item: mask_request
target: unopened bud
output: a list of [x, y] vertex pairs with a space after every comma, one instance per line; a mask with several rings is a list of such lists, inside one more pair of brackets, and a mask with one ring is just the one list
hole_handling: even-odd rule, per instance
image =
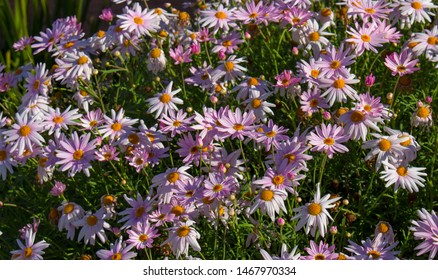
[[301, 197], [297, 197], [297, 199], [296, 199], [298, 203], [301, 203], [302, 202], [302, 198]]
[[331, 119], [331, 115], [330, 112], [326, 111], [324, 111], [323, 114], [324, 121], [325, 119], [327, 121]]
[[171, 3], [167, 2], [166, 3], [165, 2], [163, 6], [166, 8], [170, 8], [171, 7]]
[[216, 104], [218, 102], [218, 98], [216, 96], [212, 96], [211, 95], [210, 100], [213, 104]]
[[333, 235], [337, 234], [338, 232], [337, 226], [331, 226], [329, 230], [329, 232]]
[[343, 199], [342, 201], [343, 205], [347, 206], [349, 204], [349, 200], [347, 199]]
[[284, 226], [285, 222], [286, 221], [282, 218], [280, 216], [277, 220], [277, 224], [280, 226]]
[[247, 38], [247, 40], [251, 39], [251, 36], [249, 32], [245, 32], [244, 35], [246, 40]]
[[293, 55], [298, 55], [299, 53], [299, 49], [297, 47], [293, 47], [291, 51]]
[[427, 96], [425, 100], [426, 103], [431, 104], [432, 102], [432, 97], [431, 96]]
[[121, 185], [123, 185], [123, 186], [127, 184], [127, 181], [124, 179], [121, 180]]
[[92, 73], [94, 74], [92, 75], [96, 75], [100, 72], [96, 69], [94, 69]]
[[121, 55], [120, 51], [115, 51], [114, 54], [116, 57], [120, 57]]
[[388, 100], [392, 100], [394, 96], [392, 92], [388, 92], [390, 93], [387, 93], [386, 97]]

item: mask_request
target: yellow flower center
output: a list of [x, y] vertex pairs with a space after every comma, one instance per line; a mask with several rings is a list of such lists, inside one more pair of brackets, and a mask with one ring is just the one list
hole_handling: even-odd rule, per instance
[[60, 124], [63, 123], [63, 117], [61, 116], [56, 116], [53, 118], [53, 122], [56, 124]]
[[159, 36], [164, 38], [168, 36], [168, 32], [165, 30], [161, 30], [158, 34]]
[[252, 19], [257, 18], [258, 17], [258, 13], [252, 13], [248, 16]]
[[234, 63], [230, 61], [226, 61], [228, 62], [225, 62], [224, 67], [225, 65], [225, 69], [227, 72], [231, 72], [234, 68]]
[[41, 83], [39, 80], [36, 80], [33, 85], [33, 89], [36, 90], [38, 89]]
[[407, 169], [403, 166], [401, 166], [397, 168], [396, 171], [399, 176], [403, 176], [403, 177], [407, 175]]
[[422, 4], [419, 2], [416, 1], [411, 3], [411, 7], [415, 9], [416, 10], [422, 9]]
[[7, 156], [7, 154], [6, 150], [0, 150], [0, 161], [2, 161], [6, 160]]
[[77, 60], [77, 64], [80, 65], [82, 65], [88, 62], [88, 57], [84, 56], [82, 56]]
[[391, 149], [392, 145], [390, 141], [386, 139], [381, 139], [378, 145], [380, 150], [385, 152]]
[[379, 232], [384, 234], [388, 232], [389, 230], [389, 225], [385, 222], [381, 222], [378, 226], [378, 230]]
[[398, 72], [405, 72], [406, 70], [406, 66], [402, 65], [398, 65], [396, 69], [397, 69]]
[[89, 218], [88, 216], [86, 221], [89, 226], [93, 226], [97, 224], [98, 220], [98, 218], [96, 216], [92, 215], [89, 216]]
[[75, 44], [75, 42], [74, 41], [70, 41], [66, 43], [65, 42], [64, 47], [68, 49], [69, 48], [73, 47]]
[[79, 149], [80, 150], [76, 150], [73, 154], [73, 158], [76, 160], [81, 160], [83, 157], [84, 153], [83, 151]]
[[154, 14], [155, 12], [158, 16], [159, 15], [163, 14], [163, 12], [160, 8], [156, 8], [154, 11]]
[[185, 193], [185, 197], [193, 197], [194, 191], [192, 190], [190, 190]]
[[320, 71], [316, 69], [312, 69], [310, 73], [313, 78], [318, 78]]
[[103, 38], [105, 35], [106, 34], [105, 31], [101, 30], [100, 29], [97, 33], [97, 35], [99, 38]]
[[270, 201], [272, 200], [274, 196], [274, 192], [270, 190], [266, 189], [264, 189], [261, 193], [260, 198], [265, 201]]
[[111, 259], [114, 260], [121, 260], [122, 258], [122, 254], [120, 253], [116, 253], [112, 255]]
[[135, 145], [139, 143], [140, 142], [140, 138], [139, 137], [136, 133], [133, 133], [128, 136], [128, 140], [130, 143]]
[[270, 131], [265, 134], [268, 138], [271, 138], [275, 136], [276, 134], [276, 132], [274, 131]]
[[340, 79], [335, 80], [333, 84], [333, 87], [337, 89], [341, 89], [344, 88], [345, 84], [345, 82], [342, 78], [338, 78]]
[[322, 212], [322, 208], [320, 204], [316, 203], [312, 203], [308, 205], [307, 209], [309, 214], [315, 216], [321, 213]]
[[309, 103], [309, 106], [313, 108], [317, 107], [319, 105], [319, 101], [316, 99], [311, 99]]
[[173, 122], [173, 126], [175, 127], [179, 127], [181, 124], [181, 122], [177, 120]]
[[296, 156], [293, 154], [286, 154], [283, 158], [288, 160], [288, 164], [294, 161], [295, 161]]
[[96, 126], [98, 122], [96, 120], [92, 120], [94, 121], [91, 121], [89, 125], [91, 126], [89, 127], [93, 127]]
[[244, 125], [240, 124], [236, 124], [233, 126], [234, 130], [239, 131], [240, 131], [244, 129]]
[[80, 89], [79, 94], [84, 97], [88, 96], [88, 93], [86, 91], [82, 90], [81, 91]]
[[143, 214], [145, 210], [143, 206], [139, 207], [135, 210], [135, 216], [138, 218], [140, 218]]
[[178, 217], [182, 215], [184, 213], [185, 209], [185, 208], [179, 205], [174, 206], [171, 210], [171, 213]]
[[159, 98], [160, 102], [167, 104], [168, 103], [171, 101], [171, 95], [167, 93], [163, 93]]
[[323, 142], [325, 142], [323, 143], [329, 146], [332, 146], [335, 142], [335, 140], [334, 139], [329, 137], [330, 138], [325, 138]]
[[173, 172], [167, 175], [167, 180], [171, 183], [175, 183], [179, 178], [179, 174], [177, 172]]
[[115, 199], [115, 197], [111, 195], [107, 195], [105, 196], [104, 196], [102, 200], [103, 204], [108, 205], [112, 205], [110, 204], [114, 203]]
[[401, 146], [407, 147], [411, 144], [411, 140], [410, 137], [404, 135], [400, 135], [399, 138], [404, 137], [405, 137], [408, 139], [400, 143]]
[[369, 14], [374, 14], [375, 13], [375, 9], [371, 8], [366, 8], [365, 11]]
[[63, 209], [64, 214], [70, 214], [72, 211], [73, 213], [74, 207], [75, 209], [74, 205], [75, 204], [69, 203], [65, 205]]
[[193, 146], [192, 148], [191, 146], [190, 152], [191, 154], [195, 154], [199, 152], [199, 148], [197, 146]]
[[144, 162], [144, 160], [140, 158], [137, 158], [135, 162], [137, 165], [142, 165]]
[[220, 184], [218, 184], [214, 186], [212, 190], [215, 192], [218, 192], [222, 190], [223, 188], [224, 187]]
[[186, 12], [181, 12], [178, 14], [178, 18], [179, 20], [185, 22], [183, 21], [188, 21], [190, 17], [188, 13]]
[[140, 17], [134, 17], [134, 19], [133, 19], [135, 24], [139, 25], [143, 24], [143, 19]]
[[338, 60], [334, 60], [330, 63], [330, 67], [333, 69], [337, 69], [341, 66], [341, 62]]
[[160, 57], [162, 51], [160, 50], [162, 49], [156, 48], [155, 48], [151, 50], [150, 54], [149, 54], [151, 58], [155, 59], [159, 57]]
[[325, 260], [325, 256], [322, 254], [317, 254], [314, 256], [314, 260]]
[[362, 35], [361, 36], [361, 40], [364, 42], [370, 42], [371, 41], [371, 37], [369, 35], [365, 34], [364, 34]]
[[26, 258], [30, 258], [32, 256], [33, 250], [31, 247], [28, 247], [24, 249], [24, 257]]
[[321, 14], [323, 17], [327, 17], [331, 15], [332, 13], [331, 9], [327, 8], [323, 8], [321, 11]]
[[379, 259], [381, 255], [380, 252], [379, 252], [375, 250], [372, 250], [367, 253], [368, 255], [369, 256], [370, 256], [374, 259]]
[[277, 186], [283, 184], [284, 180], [284, 177], [280, 175], [277, 175], [272, 178], [272, 183]]
[[309, 40], [314, 42], [319, 40], [320, 36], [318, 32], [313, 32], [309, 34]]
[[[48, 158], [46, 157], [41, 157], [38, 161], [38, 165], [41, 167], [45, 167], [46, 163], [48, 160]], [[1, 160], [1, 155], [0, 157], [0, 162]]]
[[233, 43], [229, 40], [226, 40], [221, 44], [225, 47], [230, 47], [232, 44]]
[[261, 99], [257, 98], [254, 98], [251, 102], [251, 106], [255, 109], [257, 109], [261, 107], [262, 103]]
[[355, 111], [351, 114], [350, 118], [352, 122], [357, 123], [363, 121], [364, 117], [364, 115], [359, 111]]
[[249, 86], [257, 86], [259, 83], [257, 79], [253, 77], [249, 78], [247, 82]]
[[182, 226], [178, 228], [176, 232], [179, 237], [186, 237], [190, 232], [190, 228], [187, 226]]
[[19, 135], [23, 137], [27, 137], [31, 132], [31, 130], [30, 126], [26, 125], [22, 126], [19, 130]]
[[217, 13], [216, 11], [215, 17], [218, 19], [222, 20], [227, 18], [227, 17], [226, 13], [222, 11], [218, 11]]
[[427, 39], [427, 43], [431, 45], [436, 45], [438, 41], [438, 38], [433, 36], [431, 36]]
[[148, 238], [148, 235], [144, 234], [140, 234], [138, 238], [140, 242], [144, 242], [148, 240], [149, 236]]
[[420, 107], [417, 111], [416, 115], [421, 118], [425, 118], [429, 117], [430, 113], [429, 109], [425, 107], [421, 106], [423, 107]]

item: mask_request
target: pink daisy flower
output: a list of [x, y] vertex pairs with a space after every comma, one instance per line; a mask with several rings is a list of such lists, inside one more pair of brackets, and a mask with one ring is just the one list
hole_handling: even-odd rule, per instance
[[137, 253], [131, 252], [132, 248], [133, 250], [134, 244], [127, 245], [123, 240], [123, 239], [122, 235], [120, 238], [115, 241], [115, 243], [110, 245], [110, 250], [101, 249], [96, 252], [96, 254], [100, 259], [105, 260], [126, 260], [134, 258], [137, 256]]
[[119, 215], [124, 217], [119, 220], [120, 223], [125, 222], [121, 228], [121, 229], [128, 228], [135, 226], [139, 223], [143, 223], [147, 220], [148, 216], [148, 212], [152, 209], [152, 202], [148, 196], [143, 200], [142, 196], [138, 192], [137, 194], [136, 200], [127, 196], [126, 193], [124, 196], [125, 200], [131, 207], [127, 208], [119, 213]]
[[313, 240], [310, 240], [310, 247], [304, 249], [308, 254], [308, 256], [301, 256], [300, 259], [303, 260], [335, 260], [338, 258], [338, 254], [334, 253], [335, 245], [330, 246], [321, 240], [318, 246]]
[[158, 233], [158, 229], [156, 229], [154, 225], [150, 225], [149, 221], [146, 220], [145, 222], [132, 226], [130, 230], [127, 230], [128, 235], [129, 233], [129, 238], [126, 242], [135, 246], [137, 250], [141, 250], [147, 248], [151, 248], [155, 238], [159, 237], [161, 234]]
[[79, 137], [76, 131], [72, 135], [71, 140], [60, 140], [60, 147], [56, 151], [56, 157], [60, 160], [56, 163], [61, 165], [59, 171], [69, 171], [68, 174], [71, 177], [75, 175], [78, 172], [82, 171], [88, 178], [90, 175], [89, 169], [92, 168], [91, 162], [94, 158], [96, 139], [90, 141], [91, 133], [84, 134]]
[[231, 33], [226, 35], [222, 37], [222, 39], [216, 41], [216, 46], [213, 47], [212, 52], [215, 53], [221, 52], [230, 54], [234, 53], [234, 51], [238, 49], [238, 45], [244, 42], [244, 40], [242, 40], [242, 35], [239, 33], [235, 32], [231, 32]]
[[117, 113], [111, 108], [111, 118], [104, 115], [105, 122], [106, 123], [99, 128], [99, 132], [102, 136], [102, 138], [110, 137], [111, 140], [117, 140], [121, 135], [126, 133], [129, 131], [133, 130], [132, 125], [137, 123], [139, 119], [131, 119], [125, 116], [125, 112], [122, 107]]
[[159, 28], [159, 19], [156, 14], [154, 10], [142, 9], [139, 3], [134, 3], [132, 9], [125, 7], [124, 14], [116, 16], [120, 19], [120, 27], [125, 30], [129, 32], [135, 32], [139, 36], [146, 35], [151, 36], [151, 32], [156, 32]]
[[261, 18], [264, 6], [262, 1], [260, 1], [256, 4], [254, 0], [250, 0], [252, 1], [246, 1], [245, 6], [240, 7], [234, 12], [234, 16], [236, 20], [242, 21], [243, 24], [247, 24], [251, 23], [258, 24], [262, 22]]
[[147, 112], [150, 113], [155, 113], [155, 118], [158, 119], [162, 114], [166, 114], [170, 111], [174, 111], [178, 110], [176, 104], [182, 105], [184, 101], [179, 98], [175, 97], [176, 94], [182, 90], [178, 89], [172, 91], [173, 81], [171, 81], [163, 92], [157, 94], [153, 97], [146, 100], [150, 107]]
[[35, 243], [36, 232], [31, 228], [25, 231], [24, 244], [21, 240], [17, 239], [17, 242], [20, 249], [11, 251], [12, 257], [10, 257], [14, 260], [41, 260], [43, 259], [42, 255], [44, 255], [44, 250], [50, 246], [47, 242], [43, 240]]
[[359, 98], [355, 89], [350, 86], [351, 84], [355, 84], [360, 82], [360, 80], [356, 79], [354, 74], [350, 74], [344, 78], [344, 76], [336, 75], [329, 78], [320, 78], [320, 88], [327, 88], [321, 96], [326, 98], [326, 100], [331, 107], [336, 102], [346, 102], [348, 97], [354, 100], [358, 100]]
[[44, 120], [42, 123], [47, 131], [49, 135], [54, 134], [57, 139], [61, 135], [61, 129], [68, 130], [68, 126], [77, 125], [76, 120], [83, 116], [77, 112], [80, 110], [76, 109], [70, 110], [71, 106], [69, 106], [65, 111], [61, 113], [59, 108], [54, 109], [48, 106], [48, 111], [45, 116]]
[[383, 120], [380, 118], [373, 118], [372, 116], [365, 113], [360, 110], [351, 110], [339, 116], [339, 122], [344, 123], [344, 127], [346, 134], [350, 135], [350, 139], [355, 140], [361, 139], [364, 141], [366, 140], [366, 136], [368, 132], [368, 128], [371, 128], [380, 133], [380, 129], [377, 125], [377, 123], [383, 123]]
[[422, 240], [422, 243], [415, 247], [415, 250], [418, 250], [417, 255], [418, 256], [429, 252], [429, 259], [434, 259], [438, 251], [438, 217], [434, 211], [429, 212], [423, 208], [421, 210], [417, 210], [417, 214], [421, 220], [413, 220], [412, 222], [413, 226], [409, 229], [414, 232], [413, 233], [415, 240]]
[[234, 55], [232, 55], [223, 61], [221, 61], [219, 66], [215, 68], [212, 74], [213, 80], [217, 81], [223, 78], [225, 82], [231, 82], [231, 84], [235, 84], [236, 80], [240, 79], [244, 76], [247, 69], [239, 64], [247, 61], [243, 58], [238, 58]]
[[168, 239], [164, 241], [161, 245], [162, 246], [168, 243], [170, 244], [173, 253], [178, 259], [181, 254], [188, 256], [189, 245], [195, 251], [202, 251], [197, 240], [200, 236], [199, 232], [191, 226], [196, 222], [189, 220], [185, 222], [178, 222], [175, 226], [168, 229], [170, 231]]
[[393, 76], [397, 75], [401, 76], [412, 73], [419, 70], [420, 69], [414, 66], [420, 61], [418, 59], [414, 59], [412, 58], [412, 54], [408, 49], [404, 49], [400, 54], [400, 55], [395, 52], [387, 56], [386, 56], [384, 65], [385, 64], [392, 72]]
[[35, 74], [29, 73], [26, 79], [26, 83], [27, 93], [22, 97], [23, 102], [27, 102], [38, 95], [46, 96], [48, 92], [48, 86], [50, 82], [50, 77], [48, 77], [48, 70], [46, 70], [46, 65], [43, 63], [39, 63], [35, 68]]
[[83, 239], [85, 244], [95, 245], [96, 235], [103, 244], [107, 241], [107, 237], [104, 230], [110, 230], [110, 225], [104, 221], [104, 211], [99, 211], [95, 213], [90, 212], [86, 213], [83, 218], [77, 221], [73, 222], [73, 225], [77, 227], [82, 227], [78, 235], [78, 243]]
[[235, 112], [228, 110], [220, 120], [221, 126], [217, 128], [220, 132], [228, 133], [226, 134], [231, 137], [231, 139], [237, 138], [243, 141], [245, 136], [248, 137], [252, 137], [254, 133], [255, 128], [254, 124], [255, 118], [253, 112], [244, 112], [243, 115], [239, 108], [236, 108]]
[[26, 149], [33, 153], [33, 144], [41, 147], [45, 141], [39, 132], [43, 130], [43, 126], [39, 120], [38, 116], [34, 116], [30, 120], [27, 114], [22, 114], [16, 113], [15, 117], [16, 123], [12, 125], [9, 130], [3, 132], [3, 137], [5, 137], [6, 142], [8, 142], [11, 147], [10, 152], [17, 151], [21, 155], [24, 151]]
[[286, 134], [288, 130], [281, 126], [277, 126], [273, 121], [274, 120], [270, 119], [267, 124], [262, 124], [256, 137], [255, 141], [258, 143], [262, 143], [265, 147], [265, 151], [268, 152], [271, 148], [276, 149], [279, 147], [279, 143], [288, 139], [287, 135]]
[[383, 39], [383, 35], [379, 31], [376, 25], [372, 24], [364, 24], [362, 27], [356, 26], [356, 29], [349, 27], [349, 31], [346, 32], [352, 37], [345, 41], [354, 44], [355, 53], [358, 56], [362, 55], [365, 50], [371, 50], [376, 53], [378, 53], [376, 47], [381, 47], [387, 40]]
[[301, 78], [294, 77], [292, 76], [293, 72], [290, 70], [284, 70], [282, 73], [278, 74], [275, 78], [277, 82], [274, 86], [275, 88], [275, 92], [276, 92], [280, 91], [280, 95], [283, 96], [287, 93], [290, 94], [294, 93], [294, 86], [300, 82]]
[[321, 59], [315, 63], [321, 68], [319, 75], [326, 77], [324, 78], [329, 78], [333, 76], [341, 76], [347, 78], [351, 75], [347, 67], [351, 65], [355, 62], [354, 58], [357, 56], [353, 55], [349, 55], [351, 50], [348, 48], [344, 50], [344, 44], [342, 44], [338, 50], [333, 46], [327, 48], [327, 53], [320, 55]]
[[238, 27], [234, 19], [234, 14], [235, 8], [227, 9], [221, 3], [216, 10], [207, 10], [201, 11], [201, 18], [199, 22], [203, 27], [214, 28], [213, 33], [217, 33], [218, 29], [222, 29], [227, 32], [230, 28], [237, 29]]
[[187, 131], [194, 130], [191, 127], [193, 116], [187, 118], [187, 113], [181, 109], [176, 112], [174, 111], [169, 111], [167, 115], [163, 115], [161, 119], [159, 120], [160, 124], [161, 130], [164, 134], [170, 133], [170, 137], [174, 138], [176, 134], [182, 134]]
[[176, 48], [172, 49], [170, 49], [169, 54], [171, 58], [175, 60], [175, 65], [191, 62], [193, 60], [189, 57], [193, 56], [190, 48], [184, 51], [183, 47], [180, 45], [179, 44]]
[[398, 241], [392, 244], [389, 244], [382, 239], [376, 237], [372, 240], [368, 239], [366, 240], [362, 240], [361, 245], [357, 244], [349, 239], [349, 245], [345, 249], [353, 253], [352, 258], [358, 260], [395, 260], [399, 259], [395, 256], [401, 252], [399, 251], [391, 251], [398, 245]]
[[344, 153], [349, 151], [347, 147], [341, 144], [349, 140], [349, 135], [344, 135], [344, 129], [340, 126], [328, 124], [327, 126], [323, 123], [320, 127], [316, 126], [315, 129], [316, 134], [312, 131], [308, 137], [309, 143], [314, 146], [311, 151], [325, 152], [328, 156], [328, 158], [332, 158], [335, 153]]
[[209, 178], [204, 181], [204, 188], [202, 193], [204, 197], [208, 197], [210, 199], [225, 199], [229, 197], [230, 193], [236, 190], [238, 186], [238, 181], [233, 177], [229, 176], [225, 176], [219, 173], [209, 173]]
[[308, 114], [312, 114], [316, 113], [320, 111], [320, 109], [325, 109], [329, 108], [329, 105], [321, 95], [321, 92], [318, 87], [314, 87], [314, 89], [313, 90], [309, 89], [308, 91], [304, 91], [300, 96], [300, 102], [301, 106], [300, 107], [302, 111], [308, 113]]

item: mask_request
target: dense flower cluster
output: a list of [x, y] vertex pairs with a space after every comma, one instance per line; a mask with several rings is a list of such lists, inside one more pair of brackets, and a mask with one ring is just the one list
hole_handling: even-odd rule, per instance
[[[373, 163], [371, 172], [378, 172], [386, 187], [415, 193], [425, 186], [426, 168], [411, 166], [421, 148], [412, 131], [418, 127], [429, 129], [433, 123], [431, 102], [418, 102], [412, 114], [410, 133], [393, 128], [395, 97], [386, 102], [373, 84], [384, 82], [385, 77], [359, 76], [355, 72], [358, 60], [371, 53], [375, 56], [390, 44], [397, 44], [397, 50], [385, 56], [384, 65], [399, 81], [422, 69], [418, 63], [421, 58], [438, 66], [438, 25], [432, 22], [437, 7], [429, 0], [409, 1], [341, 1], [347, 36], [335, 39], [336, 16], [330, 8], [315, 9], [317, 1], [250, 1], [233, 6], [227, 1], [205, 2], [192, 22], [187, 12], [161, 8], [149, 9], [138, 1], [127, 1], [120, 15], [104, 10], [100, 18], [110, 25], [87, 38], [75, 16], [59, 19], [49, 28], [32, 38], [23, 38], [13, 46], [18, 51], [30, 46], [34, 55], [47, 52], [52, 57], [50, 62], [24, 65], [16, 72], [6, 72], [0, 64], [0, 93], [15, 89], [22, 92], [21, 103], [13, 116], [0, 111], [0, 168], [2, 180], [6, 180], [22, 167], [37, 162], [37, 183], [51, 185], [52, 199], [59, 198], [57, 227], [69, 239], [93, 246], [103, 244], [111, 249], [95, 250], [98, 258], [115, 260], [136, 258], [141, 250], [158, 246], [169, 251], [177, 258], [203, 250], [199, 242], [204, 234], [198, 226], [206, 221], [215, 227], [234, 228], [240, 220], [248, 221], [254, 231], [248, 235], [247, 245], [265, 246], [257, 240], [264, 224], [289, 214], [295, 231], [302, 229], [315, 240], [328, 234], [333, 212], [339, 211], [341, 196], [329, 193], [322, 179], [310, 183], [308, 163], [318, 157], [325, 164], [358, 147], [367, 152], [362, 160]], [[85, 209], [67, 196], [68, 185], [58, 179], [64, 173], [66, 178], [100, 176], [97, 166], [108, 166], [117, 172], [121, 165], [137, 174], [154, 175], [146, 182], [148, 193], [124, 194], [124, 202], [102, 189], [101, 203], [97, 209]], [[396, 259], [398, 254], [389, 223], [381, 222], [374, 237], [356, 243], [350, 240], [346, 250], [350, 255], [334, 252], [335, 245], [311, 240], [309, 246], [299, 253], [297, 246], [288, 254], [286, 244], [282, 244], [280, 257], [259, 249], [264, 259]], [[102, 60], [113, 66], [112, 70], [125, 71], [125, 65], [134, 57], [140, 57], [138, 68], [161, 85], [145, 101], [142, 114], [134, 114], [128, 99], [111, 108], [103, 100], [110, 97], [101, 94], [102, 87], [111, 88], [110, 71], [97, 61]], [[255, 36], [265, 36], [263, 28], [279, 27], [290, 37], [295, 55], [302, 54], [299, 60], [271, 76], [253, 70], [252, 58], [244, 52]], [[435, 258], [438, 234], [436, 214], [422, 210], [419, 214], [422, 221], [413, 221], [414, 238], [425, 240], [416, 249]], [[36, 229], [25, 229], [23, 241], [17, 240], [20, 249], [11, 251], [13, 259], [40, 259], [48, 245], [45, 241], [35, 242]], [[294, 126], [276, 118], [278, 108], [293, 103], [297, 106], [298, 117], [290, 115], [299, 125]], [[413, 33], [406, 41], [402, 41], [404, 30], [418, 23], [431, 23], [432, 28]], [[62, 88], [69, 93], [67, 105], [56, 101], [56, 90]], [[200, 92], [210, 104], [187, 98], [191, 90]], [[259, 156], [259, 164], [250, 161], [245, 154], [250, 150]], [[299, 206], [302, 197], [313, 195], [313, 200]], [[180, 71], [182, 76], [168, 77], [173, 71]]]

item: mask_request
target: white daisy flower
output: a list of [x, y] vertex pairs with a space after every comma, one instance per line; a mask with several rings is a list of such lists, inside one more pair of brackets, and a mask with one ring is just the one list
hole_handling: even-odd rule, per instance
[[380, 178], [384, 179], [386, 182], [385, 188], [395, 184], [394, 189], [396, 193], [399, 187], [406, 189], [411, 193], [420, 191], [419, 190], [418, 186], [424, 187], [425, 179], [421, 176], [427, 176], [427, 173], [421, 172], [427, 168], [423, 167], [414, 167], [406, 166], [402, 164], [397, 166], [392, 164], [388, 162], [384, 162], [384, 171], [381, 172], [382, 176]]
[[306, 225], [306, 235], [310, 232], [313, 237], [315, 237], [316, 229], [318, 228], [321, 236], [324, 237], [327, 230], [328, 223], [328, 219], [333, 220], [327, 209], [333, 208], [336, 204], [332, 204], [342, 198], [338, 197], [330, 199], [330, 194], [326, 194], [325, 196], [321, 198], [320, 187], [319, 182], [316, 187], [316, 192], [314, 196], [314, 200], [300, 207], [292, 209], [295, 212], [300, 212], [296, 215], [291, 220], [300, 219], [295, 229], [296, 232]]
[[259, 193], [254, 204], [250, 210], [250, 214], [256, 211], [259, 207], [263, 214], [267, 213], [270, 217], [273, 222], [275, 219], [275, 214], [280, 212], [282, 209], [286, 214], [287, 212], [285, 207], [284, 202], [287, 197], [286, 191], [278, 189], [261, 189]]

